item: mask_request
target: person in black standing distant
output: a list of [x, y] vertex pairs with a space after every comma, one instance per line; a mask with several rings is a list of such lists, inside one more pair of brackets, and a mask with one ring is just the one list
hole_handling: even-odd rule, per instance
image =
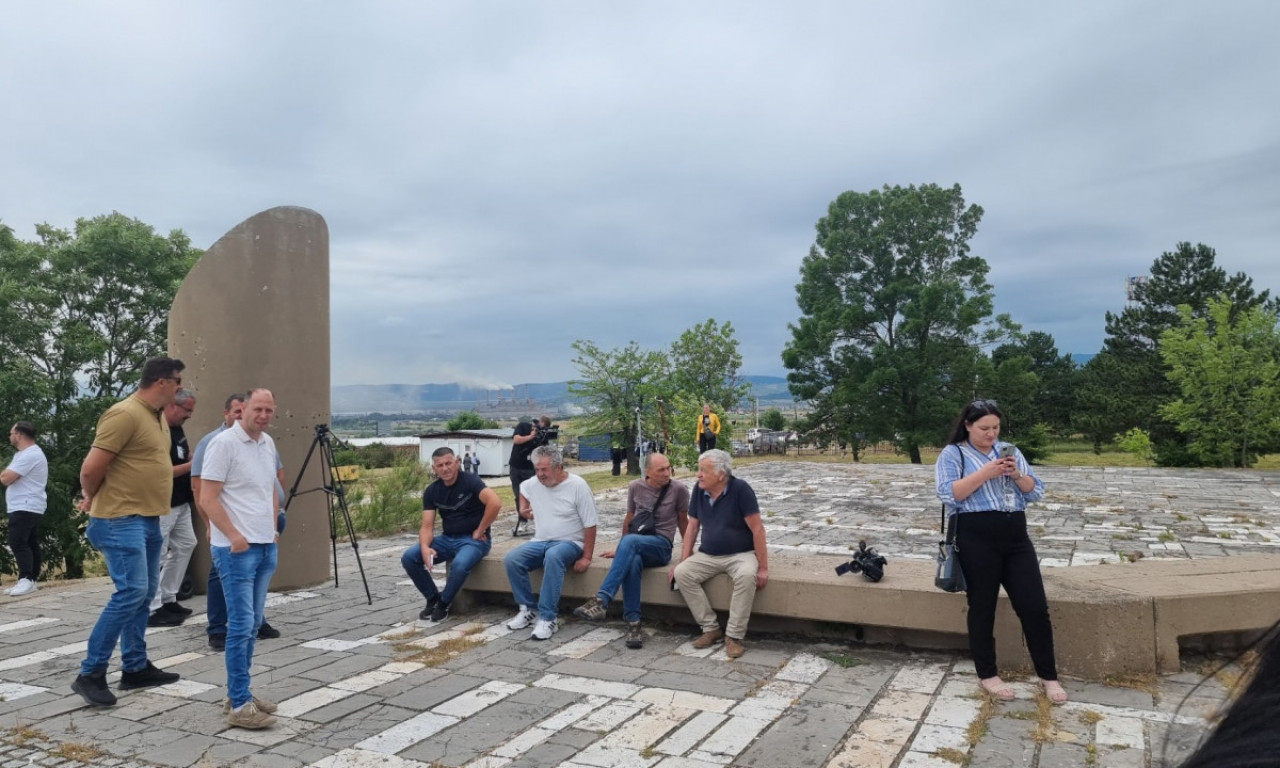
[[[521, 484], [536, 475], [530, 456], [533, 450], [545, 441], [542, 437], [543, 431], [551, 425], [551, 417], [543, 414], [536, 422], [522, 421], [517, 424], [513, 433], [513, 446], [509, 460], [509, 476], [513, 492], [513, 497], [518, 503]], [[517, 517], [514, 534], [518, 535], [522, 518]]]

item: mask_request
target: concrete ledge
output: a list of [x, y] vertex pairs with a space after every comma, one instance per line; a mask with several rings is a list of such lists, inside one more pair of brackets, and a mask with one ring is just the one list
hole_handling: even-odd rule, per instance
[[[1044, 578], [1054, 625], [1058, 667], [1063, 674], [1096, 679], [1115, 674], [1174, 672], [1179, 669], [1179, 637], [1264, 629], [1280, 619], [1280, 557], [1267, 555], [1045, 569]], [[848, 558], [771, 551], [769, 586], [756, 594], [751, 627], [929, 647], [967, 648], [966, 605], [964, 595], [943, 593], [934, 587], [932, 561], [892, 560], [881, 583], [871, 583], [859, 575], [836, 576], [833, 568]], [[512, 603], [502, 559], [521, 540], [496, 541], [490, 555], [472, 571], [463, 594], [469, 600]], [[643, 575], [642, 597], [646, 610], [690, 624], [691, 619], [680, 594], [669, 589], [664, 568], [653, 568]], [[997, 648], [1002, 668], [1030, 668], [1016, 614], [1002, 595], [996, 621]], [[562, 592], [561, 611], [567, 613], [594, 594], [612, 561], [597, 558], [585, 574], [567, 574]], [[726, 612], [729, 598], [728, 578], [715, 578], [708, 586], [708, 595], [717, 611]], [[534, 572], [534, 591], [540, 586], [540, 572]]]

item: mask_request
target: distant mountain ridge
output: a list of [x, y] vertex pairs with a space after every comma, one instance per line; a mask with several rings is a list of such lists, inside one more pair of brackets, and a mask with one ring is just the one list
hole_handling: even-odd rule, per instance
[[[497, 415], [528, 415], [530, 406], [557, 410], [566, 406], [571, 408], [578, 405], [568, 388], [569, 381], [545, 383], [526, 383], [501, 391], [453, 383], [437, 384], [420, 384], [352, 385], [336, 386], [331, 389], [332, 410], [335, 414], [380, 413], [455, 413], [467, 410], [493, 412]], [[751, 385], [751, 396], [758, 398], [761, 403], [793, 402], [785, 378], [776, 376], [743, 376], [744, 381]]]
[[[572, 410], [580, 405], [568, 390], [569, 381], [518, 384], [512, 389], [496, 390], [453, 383], [412, 385], [404, 384], [334, 386], [331, 390], [332, 411], [336, 414], [394, 413], [417, 414], [453, 414], [468, 410], [476, 410], [496, 418], [532, 415], [533, 410], [565, 411]], [[743, 379], [752, 389], [742, 405], [757, 397], [760, 408], [789, 406], [793, 401], [785, 376], [743, 375]], [[1081, 367], [1096, 354], [1092, 353], [1072, 354], [1072, 360]]]

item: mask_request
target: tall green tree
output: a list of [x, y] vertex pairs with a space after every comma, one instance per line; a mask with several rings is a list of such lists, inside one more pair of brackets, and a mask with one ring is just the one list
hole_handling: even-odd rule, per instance
[[589, 340], [577, 340], [571, 345], [576, 354], [572, 362], [578, 369], [578, 377], [570, 382], [568, 391], [589, 406], [589, 412], [578, 424], [581, 434], [611, 433], [616, 447], [626, 448], [628, 457], [627, 474], [640, 474], [639, 457], [636, 450], [637, 434], [637, 418], [650, 425], [660, 422], [657, 402], [666, 390], [668, 361], [663, 351], [642, 349], [634, 340], [621, 348], [606, 350]]
[[766, 429], [777, 431], [782, 430], [786, 428], [786, 417], [778, 408], [770, 408], [760, 415], [760, 425]]
[[801, 266], [801, 279], [796, 288], [801, 318], [791, 326], [792, 337], [782, 355], [793, 395], [814, 402], [814, 412], [838, 418], [848, 407], [827, 407], [827, 401], [858, 402], [862, 431], [873, 439], [889, 439], [916, 464], [921, 461], [920, 446], [936, 444], [961, 404], [976, 393], [980, 342], [994, 340], [982, 327], [993, 313], [987, 263], [969, 251], [983, 212], [978, 205], [966, 205], [959, 184], [948, 189], [931, 184], [840, 194], [816, 226], [818, 236]]
[[1179, 393], [1161, 408], [1161, 414], [1173, 422], [1185, 437], [1187, 450], [1205, 465], [1228, 467], [1250, 467], [1261, 452], [1276, 447], [1280, 430], [1280, 337], [1275, 310], [1259, 306], [1241, 309], [1225, 294], [1209, 301], [1206, 315], [1197, 317], [1188, 304], [1179, 308], [1181, 323], [1161, 334], [1160, 352], [1169, 369], [1169, 379]]
[[1125, 402], [1117, 411], [1122, 418], [1110, 425], [1114, 430], [1106, 439], [1135, 427], [1151, 433], [1157, 463], [1164, 465], [1197, 464], [1200, 460], [1187, 452], [1179, 431], [1163, 414], [1162, 409], [1176, 396], [1176, 389], [1168, 378], [1168, 369], [1160, 355], [1159, 344], [1163, 333], [1182, 324], [1179, 306], [1188, 305], [1193, 317], [1207, 317], [1210, 300], [1224, 294], [1230, 303], [1233, 314], [1255, 306], [1274, 306], [1267, 291], [1256, 292], [1250, 277], [1241, 272], [1231, 276], [1216, 264], [1216, 251], [1208, 245], [1179, 242], [1173, 251], [1164, 252], [1154, 261], [1147, 281], [1134, 286], [1132, 302], [1119, 314], [1107, 313], [1104, 352], [1112, 354], [1121, 366], [1099, 368], [1111, 373], [1124, 372], [1117, 380], [1107, 383]]
[[200, 253], [179, 229], [164, 237], [141, 221], [116, 213], [78, 221], [70, 231], [43, 224], [36, 227], [37, 240], [19, 241], [8, 227], [0, 226], [0, 299], [5, 327], [0, 337], [0, 405], [11, 410], [0, 416], [10, 422], [22, 418], [33, 421], [42, 434], [41, 445], [50, 461], [49, 504], [44, 527], [46, 559], [51, 568], [60, 563], [68, 576], [80, 576], [87, 545], [83, 537], [83, 517], [70, 504], [78, 485], [79, 466], [91, 442], [96, 421], [103, 410], [137, 384], [137, 375], [144, 359], [166, 352], [168, 311], [176, 290]]
[[[991, 361], [998, 371], [1011, 358], [1021, 356], [1026, 358], [1026, 371], [1035, 375], [1034, 390], [1026, 403], [1016, 403], [1020, 407], [1026, 407], [1015, 418], [1026, 424], [1044, 424], [1061, 435], [1071, 431], [1077, 368], [1070, 355], [1060, 355], [1051, 334], [1038, 331], [1032, 331], [992, 350]], [[1014, 405], [1011, 397], [992, 390], [992, 395]]]
[[734, 329], [730, 322], [719, 324], [712, 318], [683, 332], [671, 346], [668, 360], [673, 389], [710, 404], [721, 414], [733, 410], [748, 393], [749, 386], [739, 375], [742, 359]]

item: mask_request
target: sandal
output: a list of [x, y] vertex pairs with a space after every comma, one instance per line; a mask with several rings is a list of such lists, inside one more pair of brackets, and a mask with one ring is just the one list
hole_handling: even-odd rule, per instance
[[1053, 705], [1060, 705], [1066, 703], [1068, 699], [1067, 693], [1058, 681], [1054, 680], [1050, 681], [1041, 680], [1045, 695]]
[[980, 686], [984, 692], [997, 701], [1010, 701], [1014, 699], [1016, 695], [1014, 689], [1004, 682], [1000, 677], [997, 676], [980, 680]]

